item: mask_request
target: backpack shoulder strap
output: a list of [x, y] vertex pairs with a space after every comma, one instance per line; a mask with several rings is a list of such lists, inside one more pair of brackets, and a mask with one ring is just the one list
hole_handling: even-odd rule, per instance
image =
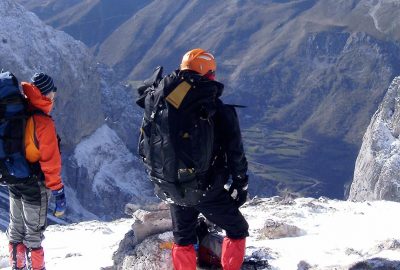
[[[25, 106], [25, 101], [21, 94], [16, 94], [0, 99], [0, 122], [2, 122], [16, 119], [20, 119], [25, 117], [25, 113], [19, 113], [16, 114], [12, 116], [5, 116], [5, 115], [7, 111], [7, 107], [11, 105], [21, 105]], [[24, 110], [21, 110], [21, 112], [24, 112]]]
[[24, 102], [23, 98], [19, 95], [15, 95], [1, 99], [0, 100], [0, 106], [9, 105], [20, 104], [24, 103]]
[[230, 104], [225, 104], [223, 105], [235, 108], [246, 108], [248, 107], [244, 105]]
[[28, 116], [38, 115], [42, 115], [44, 116], [52, 119], [53, 118], [49, 115], [40, 110], [36, 109], [38, 110], [33, 110], [28, 112]]

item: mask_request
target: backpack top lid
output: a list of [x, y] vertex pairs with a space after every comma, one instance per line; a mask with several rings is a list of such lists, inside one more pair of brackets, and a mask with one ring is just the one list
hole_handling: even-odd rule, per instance
[[143, 82], [137, 89], [138, 94], [139, 96], [136, 101], [137, 105], [141, 107], [142, 108], [146, 107], [145, 106], [144, 102], [146, 97], [149, 90], [154, 89], [158, 86], [163, 77], [163, 66], [159, 66], [155, 68], [151, 77], [143, 81]]
[[18, 81], [16, 77], [10, 72], [6, 71], [8, 72], [4, 72], [0, 73], [0, 99], [2, 99], [13, 96], [17, 96], [20, 95], [20, 91], [18, 85]]

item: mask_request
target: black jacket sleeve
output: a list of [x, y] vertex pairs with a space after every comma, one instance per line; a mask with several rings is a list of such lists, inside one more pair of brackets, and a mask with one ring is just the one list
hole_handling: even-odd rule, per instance
[[223, 104], [221, 103], [218, 107], [217, 113], [219, 114], [219, 121], [217, 131], [221, 133], [222, 149], [226, 155], [226, 159], [228, 168], [233, 180], [239, 179], [243, 179], [246, 175], [248, 167], [247, 160], [245, 155], [239, 123], [237, 115], [234, 106]]

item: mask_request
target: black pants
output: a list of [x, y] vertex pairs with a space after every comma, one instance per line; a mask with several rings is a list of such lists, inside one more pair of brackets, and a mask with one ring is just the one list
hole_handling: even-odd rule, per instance
[[209, 220], [226, 231], [227, 237], [234, 239], [241, 239], [248, 236], [248, 224], [243, 216], [233, 202], [233, 201], [228, 192], [222, 187], [209, 191], [201, 203], [193, 207], [186, 207], [172, 204], [170, 208], [172, 218], [174, 241], [179, 245], [187, 245], [194, 244], [197, 242], [196, 229], [195, 231], [198, 215], [201, 213]]

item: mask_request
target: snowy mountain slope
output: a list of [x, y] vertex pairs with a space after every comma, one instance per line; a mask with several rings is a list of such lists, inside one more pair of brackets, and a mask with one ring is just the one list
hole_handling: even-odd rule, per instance
[[[257, 254], [261, 257], [267, 258], [272, 270], [308, 269], [319, 270], [346, 269], [358, 262], [366, 261], [372, 258], [382, 258], [378, 261], [400, 266], [400, 237], [397, 222], [393, 219], [400, 211], [400, 203], [382, 201], [359, 203], [335, 200], [302, 198], [291, 200], [275, 197], [268, 199], [254, 199], [243, 207], [242, 211], [249, 221], [251, 235], [247, 241], [247, 255]], [[98, 222], [87, 222], [66, 226], [50, 226], [47, 231], [44, 246], [46, 250], [46, 258], [47, 268], [60, 270], [67, 269], [99, 269], [112, 266], [112, 253], [117, 250], [119, 242], [130, 229], [133, 219], [125, 219], [108, 223]], [[125, 259], [127, 269], [144, 269], [148, 270], [171, 269], [170, 252], [168, 243], [172, 237], [171, 231], [150, 237], [136, 247]], [[7, 269], [7, 245], [0, 245], [0, 269]], [[5, 233], [0, 233], [0, 243], [6, 243]], [[367, 269], [399, 269], [397, 268], [374, 268]], [[129, 262], [136, 262], [138, 265], [130, 265]], [[364, 268], [351, 268], [359, 270]]]

